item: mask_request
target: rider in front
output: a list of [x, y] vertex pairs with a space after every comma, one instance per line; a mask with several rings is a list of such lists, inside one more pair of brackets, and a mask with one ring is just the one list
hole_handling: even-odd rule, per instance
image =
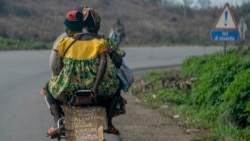
[[[84, 18], [83, 13], [76, 10], [72, 10], [67, 13], [65, 18], [64, 23], [66, 27], [66, 32], [68, 36], [63, 38], [59, 39], [58, 44], [56, 49], [52, 51], [58, 55], [59, 62], [58, 67], [51, 68], [53, 74], [53, 71], [58, 71], [58, 74], [53, 75], [46, 87], [47, 89], [46, 97], [50, 106], [51, 113], [54, 117], [54, 125], [48, 130], [47, 135], [51, 136], [57, 133], [56, 121], [61, 117], [62, 113], [60, 109], [60, 104], [67, 103], [74, 92], [80, 89], [90, 89], [93, 95], [97, 96], [97, 99], [111, 99], [116, 93], [120, 86], [120, 82], [116, 76], [116, 68], [107, 55], [107, 40], [97, 34], [98, 29], [99, 30], [100, 26], [91, 32], [83, 33], [82, 30], [84, 27]], [[92, 17], [90, 21], [95, 19]], [[92, 21], [92, 23], [96, 23], [96, 21]], [[52, 70], [56, 68], [58, 70]], [[74, 42], [71, 46], [69, 45]]]
[[126, 36], [125, 31], [125, 27], [121, 21], [119, 17], [116, 22], [116, 23], [113, 24], [111, 28], [110, 35], [109, 33], [109, 38], [113, 39], [117, 45], [118, 47], [120, 44]]

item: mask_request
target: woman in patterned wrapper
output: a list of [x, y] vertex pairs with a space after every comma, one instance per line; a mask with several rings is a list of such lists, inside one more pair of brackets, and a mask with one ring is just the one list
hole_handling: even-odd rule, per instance
[[[111, 99], [115, 94], [120, 86], [120, 82], [116, 76], [116, 68], [107, 55], [107, 48], [108, 44], [106, 39], [93, 32], [91, 33], [83, 33], [82, 30], [84, 26], [83, 17], [83, 13], [76, 10], [72, 10], [67, 13], [64, 23], [66, 27], [66, 32], [69, 37], [63, 37], [58, 40], [57, 48], [53, 48], [53, 52], [57, 54], [60, 64], [57, 64], [56, 67], [51, 66], [52, 73], [52, 77], [46, 87], [47, 89], [46, 97], [48, 101], [52, 115], [54, 116], [54, 125], [48, 130], [47, 135], [51, 136], [57, 133], [56, 124], [57, 120], [60, 118], [62, 113], [60, 109], [60, 103], [67, 103], [74, 92], [80, 89], [90, 89], [93, 95], [97, 96], [97, 100]], [[78, 39], [70, 46], [69, 50], [68, 47], [75, 39]]]
[[[120, 134], [119, 130], [116, 129], [112, 122], [113, 115], [114, 117], [115, 115], [113, 114], [125, 114], [125, 104], [128, 102], [123, 98], [121, 96], [121, 84], [119, 81], [119, 88], [116, 93], [112, 96], [113, 97], [108, 99], [104, 98], [100, 98], [98, 99], [98, 103], [102, 106], [106, 107], [107, 115], [107, 121], [108, 129], [105, 130], [106, 133], [110, 133], [118, 135]], [[109, 47], [113, 46], [115, 50], [119, 52], [119, 56], [120, 54], [123, 58], [125, 56], [125, 52], [124, 52], [116, 47], [111, 42], [111, 40], [106, 38], [102, 35], [98, 34], [100, 28], [100, 24], [101, 20], [100, 16], [97, 12], [97, 11], [91, 8], [85, 8], [84, 10], [83, 8], [84, 17], [84, 21], [85, 29], [87, 30], [87, 34], [94, 36], [102, 36], [108, 43], [108, 49], [107, 54], [111, 54], [110, 53], [111, 50], [113, 50]], [[109, 56], [109, 55], [106, 57], [110, 59], [108, 60], [111, 60]], [[119, 107], [117, 109], [117, 106], [121, 106]]]

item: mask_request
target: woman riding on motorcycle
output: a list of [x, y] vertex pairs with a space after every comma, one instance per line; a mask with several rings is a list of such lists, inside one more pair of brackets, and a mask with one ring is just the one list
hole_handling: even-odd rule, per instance
[[[121, 92], [121, 85], [120, 82], [117, 90], [116, 93], [109, 98], [99, 97], [98, 100], [98, 104], [101, 106], [106, 107], [107, 117], [107, 121], [108, 129], [105, 130], [106, 133], [110, 133], [118, 135], [120, 134], [119, 130], [116, 129], [112, 122], [112, 119], [115, 113], [115, 111], [118, 104], [120, 106], [121, 106], [119, 110], [125, 113], [124, 108], [123, 110], [124, 102], [126, 103], [126, 100], [122, 98], [120, 94]], [[101, 19], [97, 11], [91, 8], [85, 8], [83, 9], [84, 17], [84, 24], [88, 34], [90, 34], [94, 36], [101, 36], [97, 34], [99, 33]], [[103, 39], [107, 40], [105, 41], [110, 41], [110, 40], [106, 38], [103, 35]], [[109, 47], [107, 53], [108, 55], [110, 52], [111, 51]], [[120, 50], [123, 54], [121, 55], [125, 55], [125, 52], [124, 52]], [[109, 61], [110, 59], [109, 54], [108, 56], [107, 57]], [[110, 46], [110, 42], [108, 45]], [[120, 105], [119, 104], [120, 102]]]
[[[48, 130], [47, 134], [50, 135], [56, 134], [57, 130], [56, 127], [56, 123], [61, 116], [60, 103], [67, 103], [75, 91], [82, 89], [89, 89], [92, 91], [93, 95], [97, 96], [97, 99], [111, 99], [115, 94], [120, 86], [120, 82], [116, 76], [116, 68], [107, 55], [107, 40], [97, 34], [94, 30], [89, 30], [92, 32], [85, 33], [81, 32], [84, 26], [84, 17], [83, 13], [76, 10], [72, 10], [67, 13], [65, 19], [64, 23], [66, 27], [66, 32], [68, 37], [63, 38], [58, 41], [57, 49], [52, 50], [58, 54], [61, 64], [59, 70], [59, 74], [52, 77], [52, 78], [47, 85], [47, 91], [48, 91], [46, 96], [50, 105], [51, 112], [54, 117], [54, 125]], [[98, 21], [91, 21], [91, 17], [89, 23], [95, 23]], [[100, 26], [95, 29], [98, 31]]]

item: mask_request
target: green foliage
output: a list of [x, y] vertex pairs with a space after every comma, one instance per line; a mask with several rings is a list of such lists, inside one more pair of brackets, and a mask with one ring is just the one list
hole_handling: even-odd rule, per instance
[[[208, 67], [212, 66], [213, 61], [212, 61], [215, 57], [219, 59], [219, 57], [224, 57], [220, 54], [222, 53], [216, 53], [212, 55], [196, 56], [192, 56], [183, 61], [181, 69], [181, 75], [185, 77], [195, 76], [199, 76], [206, 70], [211, 68]], [[209, 66], [207, 66], [207, 64], [212, 64]]]
[[35, 50], [44, 49], [49, 49], [53, 46], [52, 45], [51, 43], [38, 42], [34, 41], [20, 40], [9, 39], [1, 37], [0, 38], [0, 50], [31, 50], [31, 49]]
[[225, 56], [223, 56], [219, 55], [218, 57], [214, 56], [213, 55], [213, 59], [209, 56], [206, 60], [210, 59], [209, 61], [205, 63], [203, 67], [199, 68], [201, 69], [199, 70], [203, 72], [198, 72], [198, 81], [193, 85], [192, 90], [193, 88], [193, 93], [190, 97], [190, 101], [201, 106], [210, 107], [210, 106], [220, 104], [221, 102], [219, 98], [224, 92], [227, 88], [230, 83], [234, 80], [234, 76], [236, 73], [238, 67], [239, 57], [240, 56], [230, 52]]
[[[247, 108], [247, 104], [249, 103], [250, 99], [250, 81], [246, 81], [250, 79], [250, 72], [249, 68], [250, 66], [249, 57], [250, 56], [246, 55], [248, 50], [237, 52], [233, 50], [229, 50], [226, 55], [220, 55], [219, 53], [200, 57], [191, 57], [184, 61], [182, 68], [182, 74], [185, 76], [194, 76], [198, 77], [198, 81], [195, 82], [192, 87], [192, 93], [189, 98], [189, 103], [200, 106], [201, 109], [204, 108], [206, 109], [214, 107], [220, 108], [220, 110], [217, 114], [221, 113], [221, 119], [226, 118], [236, 124], [237, 126], [244, 127], [248, 124], [247, 122], [250, 112]], [[218, 109], [215, 110], [218, 111]]]
[[[231, 137], [236, 138], [246, 138], [250, 139], [249, 134], [246, 136], [239, 133], [248, 131], [250, 120], [250, 75], [250, 62], [249, 49], [245, 49], [241, 51], [229, 50], [225, 55], [218, 53], [210, 55], [191, 57], [187, 59], [183, 62], [181, 73], [184, 76], [195, 76], [199, 79], [192, 85], [192, 91], [186, 103], [198, 107], [197, 118], [203, 120], [200, 124], [204, 127], [214, 128], [218, 129], [213, 132], [218, 135], [211, 135], [218, 140], [226, 140], [225, 138]], [[230, 125], [230, 130], [225, 130], [225, 127], [229, 127]], [[242, 130], [238, 130], [238, 128], [245, 128]], [[222, 135], [223, 134], [228, 134], [228, 136]], [[224, 127], [223, 132], [222, 127]]]
[[[224, 95], [220, 96], [223, 101], [223, 103], [221, 107], [221, 111], [230, 111], [226, 114], [230, 114], [229, 115], [236, 124], [242, 127], [246, 127], [247, 123], [247, 119], [250, 119], [249, 114], [250, 116], [250, 111], [249, 111], [247, 106], [250, 101], [250, 69], [245, 70], [241, 71], [240, 72], [236, 74], [235, 79], [228, 87], [229, 88], [225, 91]], [[248, 66], [250, 62], [249, 61]]]
[[[186, 94], [183, 94], [182, 90], [175, 88], [177, 87], [168, 88], [164, 88], [162, 83], [162, 79], [165, 78], [170, 75], [176, 75], [174, 74], [170, 74], [169, 72], [165, 71], [152, 71], [154, 72], [150, 72], [143, 76], [139, 81], [140, 83], [140, 80], [143, 80], [146, 86], [145, 87], [147, 88], [137, 87], [139, 88], [132, 90], [138, 92], [137, 96], [140, 97], [143, 102], [146, 103], [150, 104], [153, 107], [157, 107], [157, 105], [159, 105], [163, 104], [167, 102], [173, 103], [178, 105], [184, 103], [185, 100], [187, 96]], [[143, 89], [147, 89], [146, 92], [147, 93], [140, 93]], [[152, 83], [155, 86], [151, 87]]]
[[[184, 94], [180, 91], [174, 88], [169, 88], [171, 89], [162, 89], [156, 92], [154, 90], [150, 91], [145, 94], [141, 94], [137, 96], [140, 97], [142, 102], [147, 104], [151, 106], [151, 107], [158, 108], [162, 105], [166, 104], [168, 102], [169, 105], [170, 103], [177, 104], [183, 104], [185, 100], [186, 96], [185, 94]], [[179, 96], [182, 95], [181, 97]]]
[[[203, 135], [202, 140], [214, 141], [243, 140], [241, 141], [250, 140], [250, 60], [250, 48], [246, 48], [240, 51], [232, 49], [227, 51], [226, 54], [219, 52], [210, 55], [198, 56], [192, 56], [183, 61], [180, 72], [182, 77], [195, 77], [198, 79], [192, 84], [191, 93], [184, 93], [175, 88], [169, 88], [158, 90], [152, 90], [142, 96], [146, 100], [143, 102], [149, 103], [158, 109], [162, 105], [171, 103], [174, 104], [172, 109], [168, 108], [168, 110], [175, 114], [182, 115], [184, 124], [209, 131], [209, 134]], [[155, 77], [156, 79], [159, 74], [160, 73], [151, 73], [150, 78]]]

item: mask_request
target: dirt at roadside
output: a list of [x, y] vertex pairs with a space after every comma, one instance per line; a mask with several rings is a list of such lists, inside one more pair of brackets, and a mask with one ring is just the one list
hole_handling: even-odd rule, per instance
[[[190, 141], [194, 137], [197, 135], [194, 133], [186, 133], [187, 129], [178, 125], [175, 120], [169, 117], [166, 117], [161, 114], [155, 110], [145, 106], [138, 104], [137, 100], [135, 96], [131, 94], [125, 94], [123, 93], [122, 95], [128, 102], [127, 106], [126, 104], [127, 113], [118, 117], [115, 117], [113, 122], [116, 127], [120, 130], [121, 134], [120, 136], [122, 141]], [[140, 75], [138, 74], [137, 76], [142, 76], [141, 72]]]
[[189, 134], [185, 133], [186, 129], [177, 125], [177, 123], [172, 119], [168, 117], [166, 117], [162, 115], [158, 112], [145, 106], [141, 105], [136, 102], [136, 97], [130, 94], [123, 96], [128, 100], [127, 109], [127, 113], [118, 117], [114, 118], [114, 125], [119, 129], [121, 133], [121, 137], [122, 141], [189, 141], [196, 135], [194, 134]]

